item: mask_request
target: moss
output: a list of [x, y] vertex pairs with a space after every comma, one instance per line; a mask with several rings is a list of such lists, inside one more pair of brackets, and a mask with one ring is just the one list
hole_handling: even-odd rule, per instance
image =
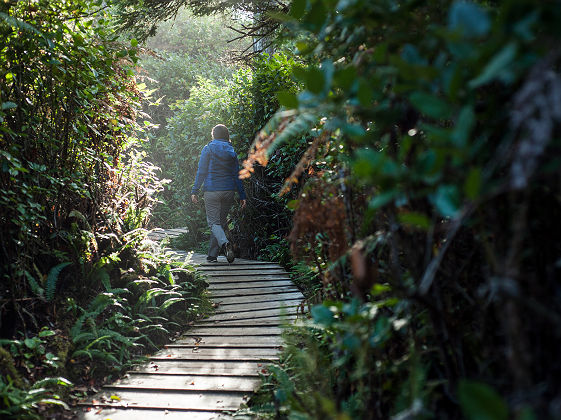
[[5, 378], [9, 376], [12, 380], [15, 387], [22, 389], [26, 388], [25, 384], [21, 376], [18, 372], [15, 367], [15, 362], [10, 352], [0, 346], [0, 375]]

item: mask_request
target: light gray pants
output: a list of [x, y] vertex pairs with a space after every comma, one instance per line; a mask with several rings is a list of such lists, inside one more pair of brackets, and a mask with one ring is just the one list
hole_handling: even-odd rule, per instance
[[217, 257], [220, 250], [224, 244], [228, 242], [225, 232], [227, 229], [227, 215], [234, 202], [235, 191], [208, 191], [204, 193], [205, 206], [207, 221], [212, 233], [210, 241], [210, 245], [208, 255], [212, 257]]

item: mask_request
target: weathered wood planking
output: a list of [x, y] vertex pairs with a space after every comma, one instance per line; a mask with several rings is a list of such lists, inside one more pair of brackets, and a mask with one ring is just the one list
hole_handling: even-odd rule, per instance
[[231, 282], [219, 283], [209, 282], [208, 290], [212, 292], [216, 290], [231, 290], [247, 288], [264, 289], [268, 289], [274, 287], [288, 287], [286, 286], [294, 287], [292, 282], [289, 280], [274, 280], [276, 281], [257, 282]]
[[274, 310], [284, 308], [295, 308], [300, 307], [301, 299], [294, 299], [294, 300], [263, 302], [241, 303], [233, 305], [218, 304], [215, 310], [215, 315], [227, 313], [254, 312], [265, 310]]
[[230, 273], [235, 273], [239, 271], [246, 271], [253, 272], [267, 270], [272, 270], [277, 271], [282, 270], [278, 264], [264, 263], [256, 265], [252, 263], [250, 264], [235, 263], [227, 265], [218, 263], [213, 264], [201, 265], [196, 268], [205, 273], [211, 274], [216, 271], [227, 271]]
[[183, 337], [173, 343], [165, 347], [183, 346], [187, 345], [194, 346], [223, 347], [232, 347], [239, 348], [260, 346], [261, 347], [272, 345], [279, 345], [283, 342], [280, 337], [275, 335], [271, 336], [257, 336], [253, 335], [237, 336], [188, 336], [184, 335]]
[[169, 390], [212, 391], [253, 391], [259, 382], [259, 378], [254, 376], [227, 375], [200, 375], [186, 374], [164, 375], [158, 375], [143, 373], [141, 374], [129, 374], [124, 378], [109, 386], [103, 388], [107, 390], [112, 389], [140, 389]]
[[[237, 409], [242, 401], [246, 391], [223, 391], [219, 392], [215, 391], [195, 391], [183, 390], [159, 391], [136, 389], [119, 390], [109, 389], [97, 398], [86, 402], [86, 404], [96, 407], [145, 408], [143, 409], [182, 410], [227, 410], [232, 411]], [[98, 401], [95, 404], [93, 400]]]
[[[82, 403], [84, 410], [80, 415], [80, 419], [97, 420], [110, 418], [114, 420], [165, 419], [180, 419], [199, 420], [232, 418], [227, 413], [233, 413], [260, 382], [259, 376], [267, 373], [266, 366], [277, 358], [283, 344], [281, 336], [283, 324], [294, 322], [299, 312], [303, 296], [290, 280], [288, 274], [275, 263], [240, 260], [229, 265], [222, 256], [217, 263], [207, 263], [204, 255], [175, 251], [176, 259], [190, 261], [207, 277], [210, 295], [216, 305], [216, 313], [207, 318], [199, 321], [179, 339], [150, 357], [148, 363], [136, 367], [124, 377], [112, 384], [104, 387], [103, 392]], [[185, 232], [179, 230], [166, 230], [157, 234], [173, 237]]]
[[241, 362], [236, 360], [228, 361], [218, 361], [196, 360], [189, 361], [179, 360], [162, 360], [158, 361], [152, 361], [148, 364], [136, 367], [134, 371], [136, 373], [165, 374], [197, 374], [202, 375], [206, 374], [211, 375], [252, 375], [257, 376], [263, 370], [266, 365], [263, 361], [249, 361]]
[[119, 409], [108, 407], [87, 407], [91, 411], [83, 413], [83, 420], [90, 420], [108, 419], [113, 420], [143, 420], [147, 419], [152, 420], [207, 420], [211, 419], [216, 420], [229, 420], [234, 418], [231, 415], [222, 413], [218, 411], [169, 410], [153, 409], [137, 409], [131, 408], [123, 409]]
[[283, 295], [279, 295], [243, 296], [221, 297], [213, 297], [214, 302], [220, 306], [233, 306], [239, 304], [253, 303], [276, 302], [285, 302], [296, 301], [301, 302], [303, 298], [301, 292], [286, 293], [281, 294]]
[[236, 270], [232, 270], [224, 269], [226, 270], [209, 271], [204, 274], [210, 277], [230, 276], [229, 277], [251, 276], [258, 275], [280, 275], [287, 276], [287, 274], [284, 270], [280, 269], [272, 269], [254, 270], [242, 269]]
[[229, 297], [252, 296], [275, 295], [276, 296], [286, 293], [299, 293], [299, 290], [294, 286], [279, 286], [277, 287], [272, 287], [267, 289], [263, 289], [245, 288], [229, 290], [212, 290], [210, 296], [213, 298]]
[[255, 310], [241, 310], [237, 312], [218, 313], [212, 316], [211, 318], [200, 321], [201, 323], [208, 322], [213, 322], [222, 320], [243, 319], [254, 319], [274, 316], [293, 315], [298, 312], [298, 307], [285, 307], [283, 308], [279, 308]]

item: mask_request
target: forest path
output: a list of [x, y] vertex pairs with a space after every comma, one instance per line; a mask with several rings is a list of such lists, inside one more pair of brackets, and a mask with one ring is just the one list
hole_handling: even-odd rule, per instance
[[[206, 256], [174, 250], [180, 260], [190, 259], [198, 271], [206, 274], [211, 298], [217, 306], [215, 313], [209, 317], [198, 321], [182, 337], [149, 358], [149, 362], [136, 368], [114, 383], [103, 387], [102, 392], [86, 402], [80, 415], [80, 419], [136, 419], [185, 419], [194, 420], [231, 418], [230, 414], [236, 411], [260, 383], [259, 373], [264, 373], [267, 363], [276, 360], [282, 344], [281, 333], [283, 324], [295, 319], [303, 296], [290, 280], [287, 272], [275, 263], [238, 259], [229, 265], [221, 255], [217, 263], [206, 263]], [[180, 235], [181, 230], [158, 231], [154, 238]]]

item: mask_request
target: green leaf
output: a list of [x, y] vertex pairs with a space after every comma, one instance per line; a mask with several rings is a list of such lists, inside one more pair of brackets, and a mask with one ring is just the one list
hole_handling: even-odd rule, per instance
[[505, 402], [495, 390], [488, 385], [483, 383], [465, 380], [461, 380], [459, 384], [458, 390], [460, 405], [463, 413], [468, 420], [506, 420], [508, 417], [508, 408]]
[[295, 18], [295, 19], [299, 19], [304, 15], [306, 8], [307, 4], [307, 0], [293, 0], [291, 6], [290, 10], [289, 15]]
[[421, 213], [415, 212], [407, 212], [398, 214], [398, 220], [404, 225], [426, 230], [430, 228], [431, 222], [429, 218], [425, 215]]
[[452, 140], [456, 146], [463, 147], [467, 144], [468, 140], [476, 121], [475, 115], [471, 106], [465, 106], [460, 112], [455, 126], [452, 135]]
[[315, 322], [322, 325], [327, 326], [331, 325], [333, 323], [334, 319], [333, 313], [330, 309], [323, 305], [316, 305], [311, 309], [311, 314]]
[[376, 283], [372, 287], [370, 293], [373, 296], [378, 296], [391, 290], [391, 288], [389, 285]]
[[327, 10], [322, 0], [314, 2], [310, 11], [305, 19], [307, 22], [317, 26], [317, 31], [324, 24], [327, 17]]
[[345, 90], [350, 89], [356, 80], [357, 75], [356, 74], [356, 70], [354, 66], [349, 66], [342, 69], [337, 70], [334, 75], [334, 80], [337, 86]]
[[138, 42], [134, 37], [132, 40], [131, 38], [130, 44], [131, 42], [131, 47], [134, 48], [136, 48], [138, 46]]
[[319, 94], [323, 91], [325, 84], [325, 78], [323, 73], [320, 69], [314, 68], [310, 68], [308, 71], [306, 81], [306, 86], [309, 91], [315, 94]]
[[465, 194], [468, 198], [472, 200], [476, 199], [479, 195], [481, 188], [482, 181], [481, 180], [481, 168], [472, 168], [468, 174], [464, 186], [464, 190]]
[[282, 91], [277, 93], [277, 97], [279, 101], [280, 105], [281, 105], [288, 109], [297, 109], [299, 105], [298, 99], [295, 94], [287, 91]]
[[1, 109], [4, 110], [12, 109], [17, 107], [17, 104], [13, 102], [9, 101], [2, 103]]
[[291, 200], [287, 202], [286, 207], [292, 210], [294, 210], [298, 207], [299, 201], [300, 200], [294, 199], [296, 200]]
[[409, 99], [414, 106], [423, 114], [436, 119], [447, 119], [450, 115], [450, 105], [443, 100], [433, 95], [423, 92], [418, 91], [411, 94]]
[[30, 349], [35, 349], [37, 346], [37, 340], [31, 339], [32, 338], [27, 338], [24, 340], [24, 344]]
[[433, 196], [433, 203], [441, 215], [445, 217], [453, 217], [457, 213], [459, 206], [460, 201], [459, 197], [458, 188], [453, 185], [441, 185]]
[[515, 42], [511, 42], [498, 53], [493, 58], [486, 66], [480, 75], [476, 78], [472, 80], [468, 84], [470, 88], [476, 88], [492, 81], [498, 78], [505, 80], [510, 72], [510, 66], [517, 54], [518, 48]]
[[348, 349], [352, 351], [357, 349], [359, 348], [361, 344], [361, 340], [356, 335], [349, 333], [347, 333], [343, 339], [342, 344], [343, 349]]
[[451, 6], [448, 17], [448, 25], [451, 30], [459, 30], [464, 36], [469, 38], [474, 37], [482, 37], [488, 34], [491, 27], [491, 23], [486, 11], [474, 3], [463, 0], [461, 1], [455, 1], [453, 5]]
[[391, 202], [397, 197], [398, 193], [396, 190], [390, 190], [392, 191], [387, 191], [373, 197], [369, 204], [369, 208], [372, 209], [377, 209], [384, 206], [389, 203]]
[[46, 327], [42, 327], [44, 328], [39, 332], [38, 336], [41, 337], [45, 337], [54, 336], [55, 334], [55, 332], [51, 330]]
[[373, 94], [372, 89], [368, 81], [363, 78], [360, 78], [358, 84], [359, 82], [357, 97], [361, 105], [365, 107], [372, 107]]

